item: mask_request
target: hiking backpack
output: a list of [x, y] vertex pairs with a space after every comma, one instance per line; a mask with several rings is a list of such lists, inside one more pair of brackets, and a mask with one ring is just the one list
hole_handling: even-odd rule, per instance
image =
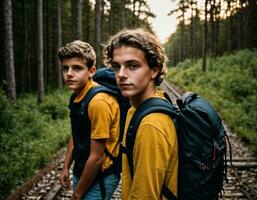
[[[178, 186], [178, 199], [185, 200], [212, 200], [217, 199], [223, 187], [223, 182], [226, 178], [227, 169], [226, 156], [226, 146], [227, 142], [230, 145], [221, 119], [210, 103], [198, 95], [190, 92], [183, 95], [181, 99], [177, 100], [177, 105], [172, 105], [171, 101], [159, 98], [150, 98], [142, 103], [134, 114], [131, 120], [127, 131], [126, 144], [126, 152], [128, 159], [131, 176], [133, 178], [134, 171], [133, 166], [133, 151], [137, 130], [143, 117], [151, 113], [164, 113], [169, 115], [172, 119], [175, 125], [178, 139], [179, 157]], [[163, 185], [161, 193], [169, 200], [177, 199], [175, 195], [164, 185]]]
[[[94, 87], [90, 89], [83, 100], [84, 105], [88, 105], [88, 104], [91, 100], [97, 93], [102, 92], [107, 93], [113, 96], [117, 99], [120, 109], [120, 128], [119, 143], [121, 143], [123, 135], [125, 123], [127, 112], [130, 106], [130, 104], [129, 99], [124, 97], [121, 93], [117, 85], [114, 72], [111, 68], [107, 68], [105, 67], [97, 70], [93, 78], [94, 81], [100, 84], [99, 86]], [[122, 170], [121, 164], [122, 152], [121, 145], [119, 148], [119, 152], [117, 157], [115, 157], [105, 149], [105, 154], [113, 161], [113, 165], [115, 172], [121, 173], [121, 168]]]

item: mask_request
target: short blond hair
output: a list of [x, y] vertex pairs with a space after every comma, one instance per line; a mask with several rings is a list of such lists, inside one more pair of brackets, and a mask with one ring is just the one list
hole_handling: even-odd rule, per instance
[[80, 40], [76, 40], [72, 42], [67, 44], [59, 49], [57, 54], [59, 58], [60, 62], [61, 61], [64, 59], [78, 57], [80, 57], [84, 59], [86, 64], [88, 68], [90, 68], [96, 64], [96, 54], [92, 46], [88, 43], [84, 42]]
[[113, 51], [118, 48], [125, 46], [137, 48], [143, 51], [146, 59], [150, 68], [155, 68], [156, 66], [159, 70], [159, 73], [156, 78], [155, 80], [155, 84], [158, 85], [162, 82], [163, 77], [167, 70], [167, 58], [165, 54], [159, 41], [156, 36], [142, 29], [124, 29], [112, 37], [110, 39], [104, 50], [104, 58], [105, 64], [111, 67], [112, 66], [113, 56]]

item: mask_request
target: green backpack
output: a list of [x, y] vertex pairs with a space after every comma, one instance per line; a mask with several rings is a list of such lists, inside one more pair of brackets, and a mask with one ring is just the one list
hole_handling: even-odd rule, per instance
[[[178, 199], [187, 200], [212, 200], [217, 199], [223, 187], [223, 181], [226, 180], [227, 169], [226, 154], [227, 149], [225, 144], [229, 143], [230, 157], [231, 159], [231, 147], [221, 119], [210, 103], [198, 95], [190, 92], [183, 95], [181, 99], [177, 100], [177, 105], [172, 105], [171, 101], [159, 98], [149, 98], [141, 104], [131, 119], [127, 132], [126, 143], [126, 152], [128, 159], [132, 179], [134, 174], [133, 163], [133, 151], [137, 130], [142, 119], [147, 115], [154, 112], [167, 114], [171, 117], [175, 125], [178, 139], [179, 149]], [[163, 195], [170, 200], [177, 199], [175, 195], [163, 184], [162, 191]]]
[[119, 105], [120, 111], [120, 127], [119, 144], [120, 144], [118, 156], [116, 157], [115, 157], [105, 149], [105, 153], [110, 157], [114, 164], [113, 164], [115, 172], [121, 173], [122, 169], [122, 148], [121, 144], [123, 136], [124, 129], [126, 118], [127, 112], [128, 110], [131, 106], [129, 99], [123, 96], [117, 85], [114, 71], [110, 68], [105, 67], [97, 70], [93, 78], [94, 81], [100, 84], [100, 86], [95, 87], [90, 90], [87, 94], [84, 100], [86, 105], [97, 93], [102, 92], [107, 93], [115, 97], [116, 98]]
[[[119, 105], [120, 111], [120, 128], [119, 143], [121, 143], [123, 136], [124, 129], [127, 111], [131, 107], [129, 99], [123, 96], [122, 95], [116, 83], [114, 71], [110, 68], [109, 68], [103, 67], [105, 68], [98, 69], [95, 74], [93, 78], [94, 81], [100, 84], [100, 85], [92, 88], [88, 91], [81, 104], [82, 104], [80, 109], [81, 113], [83, 113], [87, 110], [86, 108], [93, 97], [98, 93], [106, 93], [111, 95], [115, 97], [116, 98]], [[122, 167], [122, 147], [120, 144], [119, 148], [119, 152], [117, 157], [115, 157], [109, 152], [105, 148], [105, 154], [113, 161], [113, 165], [104, 173], [99, 173], [97, 177], [99, 181], [102, 198], [103, 199], [105, 199], [106, 194], [106, 190], [105, 185], [103, 179], [104, 176], [109, 174], [112, 173], [121, 173]], [[70, 105], [74, 100], [75, 96], [72, 96], [70, 100]]]

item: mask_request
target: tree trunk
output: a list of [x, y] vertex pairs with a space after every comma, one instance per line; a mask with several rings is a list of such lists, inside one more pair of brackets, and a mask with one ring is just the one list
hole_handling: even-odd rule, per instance
[[95, 42], [95, 48], [97, 60], [97, 67], [99, 67], [102, 62], [101, 55], [101, 45], [100, 47], [101, 41], [101, 31], [102, 33], [101, 26], [102, 22], [101, 11], [101, 6], [102, 8], [101, 3], [102, 3], [101, 0], [95, 0], [95, 35], [96, 33]]
[[22, 0], [22, 6], [23, 14], [22, 18], [24, 27], [24, 36], [23, 40], [24, 44], [23, 42], [24, 48], [24, 55], [23, 60], [24, 58], [23, 63], [24, 63], [23, 67], [20, 70], [20, 92], [23, 93], [26, 91], [25, 83], [26, 77], [25, 79], [26, 73], [26, 58], [27, 54], [26, 50], [27, 51], [26, 47], [27, 45], [26, 41], [27, 35], [27, 25], [28, 23], [27, 18], [26, 1], [27, 0]]
[[242, 33], [243, 35], [243, 48], [246, 48], [247, 47], [248, 37], [247, 38], [248, 34], [248, 28], [249, 14], [248, 12], [244, 12], [243, 17], [243, 25], [244, 23], [243, 27], [243, 31], [242, 29], [243, 33]]
[[180, 54], [179, 58], [180, 62], [183, 61], [183, 41], [184, 33], [183, 22], [179, 22], [181, 23], [180, 26], [180, 34], [181, 32], [180, 40], [180, 46], [179, 51], [180, 53], [179, 56]]
[[211, 1], [210, 16], [210, 24], [211, 28], [210, 28], [211, 30], [210, 31], [211, 35], [210, 33], [211, 36], [210, 41], [210, 50], [212, 54], [213, 55], [215, 51], [214, 49], [215, 47], [215, 20], [214, 22], [215, 13], [214, 15], [215, 9], [215, 0], [213, 0]]
[[91, 17], [92, 19], [91, 12], [90, 2], [91, 1], [88, 0], [84, 1], [83, 9], [85, 11], [83, 12], [84, 14], [83, 18], [84, 18], [83, 24], [85, 24], [83, 31], [83, 37], [85, 40], [86, 41], [90, 41], [91, 31]]
[[34, 18], [31, 13], [31, 8], [35, 9], [35, 3], [34, 3], [31, 5], [29, 1], [30, 0], [25, 0], [23, 1], [24, 11], [24, 65], [21, 70], [22, 71], [21, 78], [21, 92], [31, 92], [32, 90], [32, 81], [33, 83], [31, 76], [32, 78], [32, 66], [31, 68], [32, 58], [33, 58], [31, 48], [32, 50], [32, 42], [34, 42], [34, 40], [32, 38], [32, 33], [33, 35], [35, 31], [36, 33], [36, 29], [32, 29], [32, 22], [31, 18]]
[[38, 39], [37, 37], [38, 45], [37, 57], [38, 73], [38, 103], [40, 103], [43, 101], [44, 91], [44, 82], [43, 71], [44, 73], [43, 65], [44, 67], [43, 58], [43, 0], [38, 0], [37, 11], [37, 21], [38, 33], [37, 31]]
[[82, 1], [80, 0], [71, 0], [72, 20], [71, 18], [72, 35], [72, 39], [75, 40], [82, 40]]
[[121, 6], [121, 27], [123, 30], [126, 26], [126, 0], [121, 0], [121, 4], [120, 2]]
[[233, 37], [231, 37], [233, 34], [233, 25], [234, 21], [233, 23], [233, 18], [231, 15], [229, 18], [229, 31], [228, 46], [228, 52], [232, 52], [233, 50]]
[[248, 21], [247, 25], [248, 24], [249, 44], [248, 48], [256, 48], [257, 46], [257, 36], [256, 38], [257, 32], [257, 7], [256, 0], [249, 0], [249, 5], [248, 9], [249, 13]]
[[[107, 32], [106, 28], [104, 27], [106, 27], [104, 23], [105, 23], [105, 15], [106, 11], [105, 10], [106, 6], [106, 2], [105, 1], [101, 1], [101, 6], [100, 8], [101, 12], [100, 17], [101, 15], [101, 20], [99, 21], [101, 21], [100, 25], [101, 35], [101, 39], [100, 43], [101, 42], [103, 41], [105, 36], [105, 32]], [[102, 61], [102, 53], [100, 53], [100, 61]], [[102, 47], [100, 44], [100, 52], [102, 52]]]
[[7, 97], [13, 101], [17, 100], [16, 99], [16, 91], [15, 72], [14, 61], [13, 48], [13, 44], [12, 17], [12, 4], [11, 0], [3, 0], [4, 16], [4, 61], [6, 72], [7, 92]]
[[44, 80], [44, 84], [47, 85], [48, 83], [48, 78], [49, 70], [48, 72], [49, 66], [49, 53], [50, 49], [49, 40], [49, 31], [50, 33], [49, 26], [49, 20], [48, 18], [49, 14], [48, 10], [49, 6], [48, 5], [48, 1], [45, 1], [43, 0], [43, 6], [42, 10], [43, 14], [42, 13], [43, 19], [43, 57], [44, 63], [43, 61], [44, 67], [43, 65], [44, 72], [44, 76], [43, 74]]
[[181, 29], [181, 41], [180, 46], [181, 56], [181, 60], [179, 61], [183, 61], [185, 58], [185, 26], [184, 11], [182, 14]]
[[[61, 9], [60, 0], [57, 0], [57, 49], [59, 49], [62, 45], [62, 28], [61, 13]], [[62, 74], [61, 65], [59, 61], [56, 62], [58, 62], [57, 67], [58, 65], [57, 74], [57, 85], [59, 89], [62, 89], [63, 87]]]
[[112, 0], [110, 0], [110, 7], [109, 22], [109, 34], [112, 35], [113, 35], [114, 31], [114, 1]]
[[134, 28], [136, 25], [136, 4], [137, 0], [133, 0], [133, 4], [132, 7], [133, 5], [132, 10], [132, 16], [133, 14], [132, 19], [132, 27]]
[[180, 22], [181, 32], [180, 49], [180, 58], [181, 60], [179, 61], [183, 61], [184, 60], [186, 56], [185, 51], [185, 14], [187, 10], [185, 9], [187, 9], [187, 5], [185, 1], [184, 0], [179, 2], [179, 9], [181, 13], [180, 20], [181, 18]]
[[218, 4], [216, 8], [215, 15], [216, 22], [215, 25], [215, 49], [214, 52], [216, 57], [218, 54], [219, 41], [220, 33], [220, 20], [221, 4], [221, 0], [218, 0]]
[[192, 0], [191, 0], [190, 4], [191, 8], [191, 18], [190, 33], [190, 47], [191, 59], [194, 60], [194, 31], [195, 33], [194, 23], [195, 19], [194, 21], [194, 15], [195, 9], [194, 11], [194, 6], [196, 3]]
[[207, 69], [206, 62], [207, 46], [207, 42], [208, 26], [207, 21], [208, 13], [208, 9], [207, 11], [208, 5], [208, 0], [205, 0], [205, 11], [204, 26], [203, 42], [202, 50], [203, 48], [202, 53], [202, 57], [203, 61], [202, 66], [202, 71], [206, 72], [206, 67]]

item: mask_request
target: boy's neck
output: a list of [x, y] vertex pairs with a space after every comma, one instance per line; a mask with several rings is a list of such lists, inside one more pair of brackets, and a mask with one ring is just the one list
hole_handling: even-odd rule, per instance
[[92, 79], [88, 79], [87, 83], [82, 87], [80, 91], [74, 93], [77, 95], [75, 100], [73, 101], [76, 102], [80, 102], [84, 97], [91, 87], [95, 86], [96, 84]]
[[144, 91], [144, 93], [142, 93], [142, 94], [131, 98], [130, 101], [131, 99], [131, 105], [132, 103], [133, 107], [138, 108], [140, 105], [142, 103], [149, 98], [153, 97], [156, 92], [156, 87], [152, 88], [150, 88]]

